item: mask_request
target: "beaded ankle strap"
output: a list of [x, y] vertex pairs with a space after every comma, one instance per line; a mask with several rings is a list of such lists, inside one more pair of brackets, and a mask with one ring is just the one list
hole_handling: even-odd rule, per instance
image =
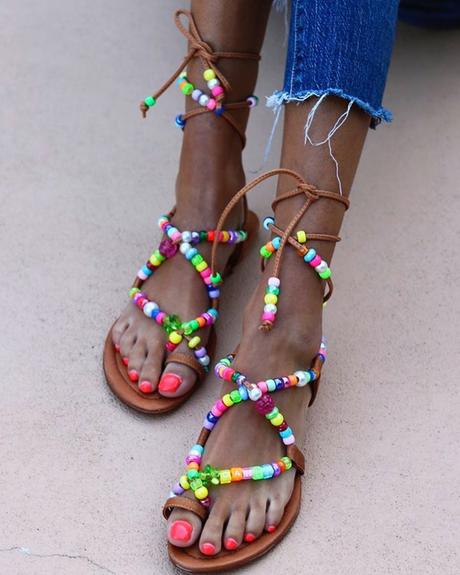
[[[331, 271], [326, 261], [312, 248], [308, 247], [307, 241], [316, 240], [336, 242], [340, 241], [340, 237], [334, 235], [313, 233], [307, 233], [302, 230], [297, 232], [295, 238], [291, 235], [299, 222], [313, 203], [321, 198], [328, 199], [341, 203], [347, 210], [349, 206], [349, 200], [341, 195], [330, 191], [320, 190], [308, 183], [298, 174], [291, 170], [282, 168], [269, 171], [250, 182], [237, 193], [227, 205], [222, 214], [217, 225], [216, 231], [220, 230], [232, 209], [249, 191], [268, 178], [279, 175], [287, 175], [296, 180], [297, 184], [295, 188], [277, 197], [272, 204], [273, 211], [280, 202], [299, 196], [305, 196], [305, 202], [293, 217], [284, 231], [277, 227], [273, 218], [265, 218], [264, 227], [274, 233], [276, 237], [261, 247], [261, 254], [265, 262], [276, 252], [273, 275], [269, 278], [264, 299], [264, 308], [261, 317], [260, 330], [269, 331], [273, 327], [276, 317], [281, 284], [279, 276], [283, 252], [286, 245], [291, 245], [310, 267], [314, 269], [322, 280], [326, 282], [328, 289], [323, 298], [324, 304], [331, 297], [333, 290], [333, 283], [331, 277]], [[213, 242], [211, 259], [211, 270], [214, 277], [219, 277], [216, 267], [216, 260], [217, 242]]]
[[[183, 130], [187, 120], [203, 113], [212, 112], [226, 120], [238, 133], [244, 146], [246, 141], [244, 132], [227, 111], [251, 108], [258, 104], [258, 97], [251, 95], [244, 101], [224, 104], [226, 93], [231, 90], [230, 83], [215, 64], [220, 59], [260, 60], [260, 54], [240, 52], [219, 52], [213, 51], [209, 44], [203, 41], [190, 10], [176, 10], [174, 18], [177, 29], [187, 38], [189, 45], [189, 51], [177, 69], [165, 83], [152, 95], [147, 97], [139, 106], [144, 119], [149, 109], [155, 105], [157, 100], [169, 87], [176, 80], [183, 94], [191, 96], [193, 100], [199, 104], [200, 108], [196, 108], [184, 114], [177, 114], [175, 124]], [[195, 57], [199, 57], [204, 67], [203, 77], [210, 91], [209, 95], [196, 88], [188, 79], [184, 70], [188, 63]], [[189, 23], [189, 30], [181, 23], [181, 16], [185, 16]]]
[[[196, 443], [192, 448], [185, 460], [187, 471], [173, 487], [165, 506], [166, 515], [170, 506], [174, 506], [174, 498], [189, 490], [193, 492], [197, 500], [207, 509], [212, 504], [208, 489], [213, 485], [223, 485], [246, 480], [259, 480], [275, 478], [294, 466], [300, 474], [304, 474], [304, 458], [300, 450], [296, 447], [294, 433], [282, 414], [276, 406], [270, 393], [296, 387], [312, 386], [311, 406], [315, 397], [321, 373], [322, 366], [326, 360], [327, 352], [325, 341], [322, 340], [320, 348], [312, 363], [312, 367], [305, 371], [297, 371], [291, 375], [269, 379], [253, 383], [243, 374], [234, 370], [232, 366], [234, 355], [229, 355], [216, 364], [215, 373], [221, 379], [236, 385], [236, 389], [226, 394], [215, 403], [204, 419], [203, 426]], [[265, 417], [277, 431], [286, 449], [286, 456], [271, 462], [248, 467], [231, 467], [227, 469], [219, 469], [207, 464], [202, 470], [201, 464], [205, 446], [211, 432], [223, 414], [231, 407], [247, 400], [252, 401], [257, 412]]]
[[[210, 358], [205, 347], [201, 343], [201, 338], [194, 333], [203, 327], [213, 325], [218, 317], [218, 304], [220, 293], [218, 286], [220, 282], [220, 276], [213, 277], [209, 266], [197, 249], [198, 244], [202, 242], [211, 242], [226, 243], [230, 245], [242, 242], [247, 239], [247, 232], [242, 230], [218, 231], [186, 231], [180, 232], [171, 222], [174, 210], [167, 215], [159, 217], [159, 226], [165, 236], [160, 243], [158, 249], [154, 250], [146, 263], [139, 270], [130, 290], [129, 295], [133, 302], [146, 316], [151, 318], [167, 332], [168, 338], [166, 345], [167, 351], [172, 352], [185, 338], [196, 359], [206, 372], [209, 368]], [[166, 260], [175, 256], [179, 251], [191, 263], [202, 279], [206, 287], [210, 301], [210, 307], [198, 317], [184, 322], [177, 314], [168, 314], [160, 308], [159, 304], [149, 298], [141, 289], [144, 283], [159, 267]]]

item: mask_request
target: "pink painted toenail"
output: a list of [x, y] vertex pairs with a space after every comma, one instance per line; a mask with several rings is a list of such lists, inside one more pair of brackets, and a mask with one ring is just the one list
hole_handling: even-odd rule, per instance
[[119, 352], [120, 350], [120, 346], [117, 344], [115, 344], [114, 347], [116, 352]]
[[244, 541], [249, 543], [253, 542], [256, 538], [256, 536], [254, 534], [250, 533], [246, 533], [244, 536]]
[[139, 388], [142, 392], [147, 394], [152, 392], [153, 391], [153, 387], [152, 383], [146, 380], [143, 381], [139, 383]]
[[122, 361], [124, 364], [125, 365], [127, 366], [129, 361], [128, 357], [124, 357], [123, 356]]
[[179, 541], [188, 542], [191, 538], [192, 533], [193, 529], [192, 525], [187, 521], [183, 520], [175, 520], [171, 525], [169, 531], [170, 537], [174, 539]]
[[133, 382], [137, 382], [139, 378], [139, 373], [135, 370], [133, 369], [128, 372], [128, 376], [131, 381]]
[[182, 379], [175, 374], [171, 373], [163, 374], [159, 383], [159, 390], [169, 392], [175, 392], [182, 383]]
[[201, 545], [201, 549], [202, 553], [206, 555], [210, 555], [214, 554], [215, 550], [215, 546], [211, 543], [205, 543]]
[[270, 533], [274, 532], [276, 528], [276, 526], [274, 525], [269, 525], [268, 527], [267, 525], [266, 531]]
[[225, 548], [229, 550], [233, 550], [237, 548], [238, 546], [238, 541], [235, 539], [231, 537], [230, 537], [226, 539], [224, 543]]

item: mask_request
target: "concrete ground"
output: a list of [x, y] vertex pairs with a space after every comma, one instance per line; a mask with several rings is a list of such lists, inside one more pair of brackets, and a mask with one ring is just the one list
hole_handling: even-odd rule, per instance
[[[134, 271], [158, 236], [155, 217], [170, 207], [181, 134], [172, 123], [183, 102], [174, 88], [144, 123], [138, 115], [137, 101], [161, 83], [184, 54], [184, 44], [172, 24], [173, 1], [3, 1], [2, 6], [0, 110], [0, 271], [1, 361], [4, 365], [0, 425], [0, 573], [6, 575], [174, 574], [167, 557], [161, 504], [208, 407], [213, 384], [211, 378], [184, 408], [170, 416], [152, 419], [131, 412], [114, 399], [106, 387], [101, 368], [101, 350], [106, 331], [124, 303]], [[458, 574], [458, 504], [459, 233], [460, 31], [432, 32], [400, 27], [385, 102], [394, 111], [395, 123], [370, 133], [352, 196], [352, 203], [334, 265], [337, 291], [325, 318], [331, 353], [319, 400], [309, 415], [308, 470], [301, 514], [290, 535], [269, 555], [240, 572], [257, 575], [282, 569], [291, 574]], [[281, 84], [285, 49], [283, 16], [273, 13], [263, 54], [258, 95], [268, 95]], [[249, 280], [245, 293], [231, 292], [256, 264], [256, 252], [228, 282], [220, 327], [219, 354], [231, 350], [239, 334], [238, 312], [257, 276]], [[263, 148], [272, 124], [272, 113], [261, 106], [251, 116], [246, 163], [249, 178], [261, 166]], [[268, 184], [253, 195], [253, 206], [264, 216], [273, 190]], [[266, 168], [275, 166], [279, 152], [279, 133]]]

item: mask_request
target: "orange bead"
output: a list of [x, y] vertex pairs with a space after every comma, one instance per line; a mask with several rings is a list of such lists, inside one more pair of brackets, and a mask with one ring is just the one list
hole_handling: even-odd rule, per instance
[[291, 385], [294, 386], [297, 384], [297, 377], [293, 375], [290, 375], [288, 378]]
[[199, 464], [195, 462], [190, 462], [187, 466], [188, 469], [192, 469], [199, 470]]
[[236, 481], [234, 482], [241, 481], [243, 478], [243, 469], [241, 468], [230, 468], [230, 470], [232, 481]]
[[206, 325], [206, 321], [203, 317], [199, 316], [201, 317], [197, 318], [198, 323], [200, 327], [201, 328], [205, 326]]
[[279, 460], [278, 459], [277, 463], [280, 468], [282, 472], [286, 471], [286, 467], [283, 461]]

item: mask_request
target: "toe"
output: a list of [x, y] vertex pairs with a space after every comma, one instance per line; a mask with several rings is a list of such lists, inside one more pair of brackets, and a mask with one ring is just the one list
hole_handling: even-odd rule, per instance
[[220, 552], [222, 545], [222, 538], [225, 522], [227, 521], [229, 513], [226, 505], [221, 504], [221, 500], [217, 500], [212, 509], [203, 527], [200, 538], [199, 547], [201, 552], [206, 555], [214, 555]]
[[192, 545], [197, 539], [201, 531], [202, 525], [200, 518], [193, 513], [180, 509], [174, 509], [168, 520], [167, 536], [170, 543], [179, 547], [186, 547]]
[[147, 355], [147, 349], [145, 341], [142, 339], [137, 339], [130, 352], [128, 358], [128, 376], [131, 381], [136, 382], [139, 380], [139, 375], [142, 369], [145, 360]]
[[145, 393], [152, 393], [157, 387], [164, 359], [164, 345], [159, 341], [148, 343], [148, 352], [142, 367], [139, 373], [139, 388]]
[[127, 320], [119, 319], [114, 325], [111, 331], [112, 339], [114, 345], [117, 351], [120, 351], [120, 344], [122, 337], [124, 333], [129, 327], [129, 323]]
[[281, 520], [283, 515], [285, 506], [285, 502], [284, 498], [279, 495], [273, 495], [270, 499], [266, 515], [265, 522], [265, 530], [270, 533], [274, 531], [277, 527]]
[[266, 500], [259, 499], [251, 501], [249, 513], [246, 522], [244, 538], [245, 542], [251, 542], [258, 538], [262, 533], [264, 528], [266, 517]]
[[131, 326], [126, 329], [121, 336], [119, 345], [120, 347], [120, 354], [123, 359], [123, 362], [127, 367], [128, 363], [130, 354], [135, 344], [137, 339], [137, 335], [135, 329]]
[[171, 362], [165, 368], [161, 376], [158, 388], [159, 393], [166, 397], [175, 397], [180, 396], [186, 393], [195, 385], [197, 377], [195, 371], [185, 365], [179, 363]]
[[246, 521], [247, 509], [245, 508], [236, 508], [233, 509], [224, 532], [223, 541], [224, 547], [228, 550], [234, 550], [239, 547], [243, 539]]

